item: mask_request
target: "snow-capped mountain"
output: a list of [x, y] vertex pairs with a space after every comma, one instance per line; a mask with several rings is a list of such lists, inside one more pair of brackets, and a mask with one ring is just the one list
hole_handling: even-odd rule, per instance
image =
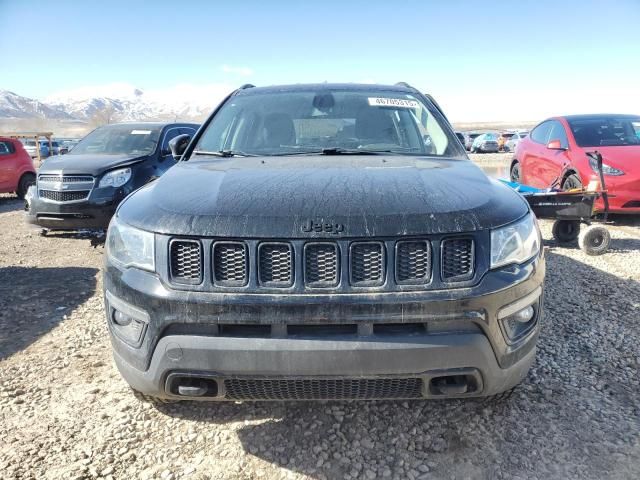
[[99, 117], [109, 116], [110, 121], [178, 120], [201, 120], [213, 109], [226, 94], [233, 90], [232, 86], [220, 84], [206, 85], [179, 85], [169, 88], [144, 91], [127, 84], [114, 84], [100, 87], [88, 87], [54, 94], [41, 101], [21, 96], [6, 90], [0, 90], [0, 119], [20, 118], [25, 119], [48, 119], [90, 122]]
[[46, 103], [33, 99], [21, 96], [13, 92], [0, 89], [0, 118], [22, 118], [67, 119], [72, 119], [72, 116], [63, 109], [59, 109], [51, 106]]

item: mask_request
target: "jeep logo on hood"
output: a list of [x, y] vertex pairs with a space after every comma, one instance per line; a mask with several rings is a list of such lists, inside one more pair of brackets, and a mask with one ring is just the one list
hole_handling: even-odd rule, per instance
[[301, 230], [306, 233], [330, 233], [336, 235], [340, 235], [344, 230], [344, 225], [339, 223], [325, 222], [324, 221], [318, 222], [309, 219], [304, 221], [301, 227]]

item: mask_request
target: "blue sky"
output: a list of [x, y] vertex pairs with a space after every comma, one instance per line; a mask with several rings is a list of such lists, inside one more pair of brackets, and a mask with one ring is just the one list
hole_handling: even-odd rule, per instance
[[219, 1], [70, 1], [0, 0], [0, 50], [3, 60], [0, 70], [0, 87], [29, 97], [44, 98], [57, 93], [123, 82], [145, 90], [168, 92], [176, 85], [215, 85], [222, 90], [247, 82], [258, 85], [326, 81], [394, 83], [403, 80], [435, 95], [454, 121], [507, 120], [534, 120], [547, 115], [588, 111], [631, 111], [640, 114], [640, 32], [640, 0], [582, 1], [567, 0], [522, 2], [445, 0], [437, 1], [317, 1], [313, 2]]

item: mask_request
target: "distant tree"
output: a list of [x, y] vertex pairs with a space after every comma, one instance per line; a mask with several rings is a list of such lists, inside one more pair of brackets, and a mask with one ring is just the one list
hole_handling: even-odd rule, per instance
[[104, 125], [118, 122], [121, 117], [120, 113], [115, 109], [113, 105], [108, 105], [101, 109], [100, 109], [93, 113], [89, 119], [89, 123], [93, 128], [98, 127]]

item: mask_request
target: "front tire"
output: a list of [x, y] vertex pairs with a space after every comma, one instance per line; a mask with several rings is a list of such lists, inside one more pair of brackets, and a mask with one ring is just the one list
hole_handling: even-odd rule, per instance
[[582, 183], [578, 176], [573, 173], [565, 178], [562, 184], [562, 191], [568, 191], [576, 189], [581, 190], [583, 189]]
[[32, 173], [26, 173], [22, 175], [19, 181], [17, 190], [16, 191], [17, 197], [23, 200], [27, 192], [28, 188], [36, 183], [36, 176]]
[[521, 175], [520, 165], [517, 161], [512, 164], [510, 171], [510, 178], [511, 182], [518, 183], [520, 183]]

